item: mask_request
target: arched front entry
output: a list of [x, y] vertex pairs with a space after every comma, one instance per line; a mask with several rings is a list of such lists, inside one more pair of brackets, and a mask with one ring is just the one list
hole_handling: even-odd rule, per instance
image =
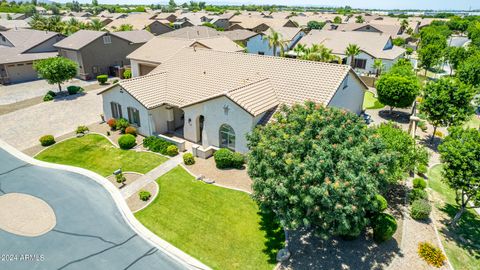
[[227, 148], [233, 151], [235, 151], [235, 133], [233, 129], [230, 125], [226, 124], [224, 124], [220, 126], [219, 133], [219, 138], [220, 142], [219, 144], [221, 148]]
[[196, 125], [197, 127], [197, 142], [201, 144], [202, 144], [203, 140], [203, 136], [204, 122], [204, 117], [205, 116], [201, 115], [197, 117]]

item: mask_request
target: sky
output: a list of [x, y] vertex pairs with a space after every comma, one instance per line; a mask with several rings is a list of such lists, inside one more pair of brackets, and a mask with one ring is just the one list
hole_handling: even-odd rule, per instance
[[[201, 0], [211, 4], [268, 4], [289, 5], [330, 6], [335, 7], [348, 5], [355, 8], [382, 9], [415, 9], [458, 10], [480, 9], [480, 0], [255, 0], [214, 0], [210, 1], [206, 0]], [[150, 4], [165, 3], [169, 1], [167, 0], [99, 0], [100, 3], [111, 4]], [[189, 2], [189, 0], [176, 0], [177, 4], [180, 4], [184, 2]], [[91, 0], [79, 0], [83, 3], [91, 2]], [[64, 0], [56, 0], [59, 2], [71, 2]]]

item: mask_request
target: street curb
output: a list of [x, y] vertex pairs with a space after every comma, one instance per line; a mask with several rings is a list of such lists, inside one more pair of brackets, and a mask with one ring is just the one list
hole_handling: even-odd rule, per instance
[[84, 169], [72, 166], [49, 163], [37, 160], [21, 152], [0, 139], [0, 148], [1, 148], [17, 158], [27, 163], [41, 167], [72, 172], [88, 177], [102, 186], [109, 193], [122, 216], [131, 229], [146, 241], [170, 257], [183, 265], [189, 269], [210, 269], [209, 267], [162, 239], [149, 230], [138, 221], [128, 207], [124, 198], [115, 186], [105, 178], [91, 171]]

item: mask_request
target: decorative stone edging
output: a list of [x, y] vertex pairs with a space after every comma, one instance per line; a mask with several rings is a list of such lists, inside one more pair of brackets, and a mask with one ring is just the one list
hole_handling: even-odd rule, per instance
[[98, 183], [100, 185], [109, 193], [126, 223], [129, 225], [132, 230], [149, 243], [189, 269], [210, 269], [209, 267], [162, 239], [149, 230], [135, 218], [133, 214], [128, 207], [127, 203], [121, 195], [119, 191], [110, 181], [94, 172], [82, 168], [45, 162], [33, 158], [19, 151], [2, 140], [0, 140], [0, 147], [17, 158], [27, 163], [38, 166], [53, 169], [67, 171], [83, 175]]

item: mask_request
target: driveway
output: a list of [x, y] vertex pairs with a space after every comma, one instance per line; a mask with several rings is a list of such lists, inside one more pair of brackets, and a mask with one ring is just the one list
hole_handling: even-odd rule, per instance
[[[49, 84], [44, 80], [37, 80], [35, 81], [15, 84], [4, 86], [0, 84], [0, 105], [6, 105], [41, 96], [44, 96], [49, 90], [58, 91], [58, 86]], [[62, 89], [66, 91], [66, 87], [70, 85], [85, 86], [93, 84], [98, 84], [98, 81], [84, 81], [76, 79], [73, 79], [62, 85]]]
[[46, 102], [19, 110], [6, 114], [0, 116], [0, 138], [18, 149], [23, 150], [39, 144], [38, 139], [42, 136], [48, 134], [59, 136], [75, 130], [78, 125], [88, 125], [100, 121], [100, 115], [102, 112], [102, 98], [96, 94], [101, 90], [92, 90], [83, 95], [69, 96], [62, 100], [57, 100]]
[[[35, 166], [18, 159], [4, 150], [0, 148], [0, 198], [3, 203], [7, 197], [11, 197], [19, 194], [42, 202], [44, 206], [51, 207], [55, 219], [54, 226], [37, 236], [22, 236], [4, 229], [6, 223], [12, 224], [15, 220], [0, 219], [0, 249], [1, 253], [0, 268], [13, 270], [20, 269], [187, 269], [186, 265], [168, 255], [145, 240], [128, 225], [112, 199], [112, 195], [98, 183], [89, 177], [72, 172]], [[21, 216], [26, 212], [30, 212], [36, 218], [29, 219], [23, 216], [23, 222], [18, 224], [18, 230], [27, 228], [31, 230], [40, 225], [42, 216], [34, 213], [32, 204], [18, 205], [10, 203], [11, 208], [24, 210], [12, 215]], [[2, 213], [8, 212], [3, 209]]]

